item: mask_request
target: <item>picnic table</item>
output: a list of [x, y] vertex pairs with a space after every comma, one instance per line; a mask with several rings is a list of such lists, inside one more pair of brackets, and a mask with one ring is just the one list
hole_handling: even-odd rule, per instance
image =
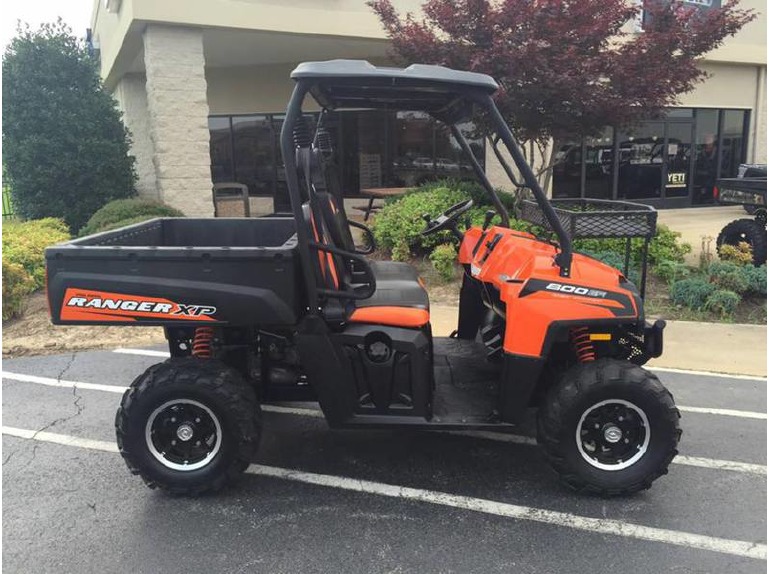
[[365, 188], [361, 189], [361, 194], [369, 197], [368, 205], [354, 208], [364, 212], [364, 221], [367, 221], [371, 213], [380, 208], [373, 206], [375, 199], [384, 199], [391, 197], [403, 195], [410, 188], [406, 187], [394, 187], [390, 188]]

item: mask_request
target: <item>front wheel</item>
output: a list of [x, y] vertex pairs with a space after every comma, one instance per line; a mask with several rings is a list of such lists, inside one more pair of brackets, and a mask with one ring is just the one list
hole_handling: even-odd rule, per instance
[[550, 389], [538, 415], [538, 441], [551, 465], [564, 483], [576, 490], [607, 496], [626, 495], [649, 488], [654, 480], [667, 473], [669, 464], [676, 454], [681, 431], [679, 425], [680, 416], [672, 397], [655, 375], [636, 365], [615, 359], [602, 359], [577, 365], [567, 371], [556, 385]]
[[175, 494], [196, 495], [218, 490], [234, 480], [248, 467], [257, 448], [261, 430], [260, 410], [254, 391], [236, 371], [217, 361], [191, 358], [169, 360], [151, 367], [136, 379], [124, 394], [116, 416], [116, 433], [119, 450], [131, 472], [140, 475], [149, 487], [163, 489]]

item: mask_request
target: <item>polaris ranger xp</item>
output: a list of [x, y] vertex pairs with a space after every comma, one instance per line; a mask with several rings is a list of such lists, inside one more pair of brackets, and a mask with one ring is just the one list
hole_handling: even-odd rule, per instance
[[[260, 403], [316, 400], [332, 428], [480, 429], [510, 431], [531, 407], [537, 409], [537, 438], [546, 458], [564, 482], [574, 489], [605, 495], [629, 494], [645, 488], [666, 472], [680, 441], [679, 413], [668, 390], [642, 364], [661, 353], [664, 322], [646, 323], [638, 288], [616, 269], [572, 251], [571, 239], [585, 232], [604, 238], [654, 233], [656, 215], [653, 209], [628, 203], [576, 201], [567, 206], [548, 201], [492, 99], [499, 85], [486, 75], [419, 64], [402, 69], [375, 67], [364, 61], [303, 62], [290, 75], [297, 82], [287, 108], [280, 139], [292, 214], [248, 219], [157, 219], [59, 244], [46, 250], [48, 295], [53, 323], [163, 326], [172, 358], [145, 370], [124, 394], [116, 418], [117, 445], [129, 468], [150, 486], [192, 495], [219, 489], [244, 471], [256, 456], [261, 432]], [[309, 94], [325, 113], [349, 109], [423, 111], [448, 126], [494, 206], [483, 226], [461, 230], [463, 216], [474, 203], [469, 200], [426, 218], [425, 235], [448, 230], [459, 242], [459, 262], [464, 270], [456, 332], [450, 337], [433, 337], [428, 295], [414, 268], [405, 263], [372, 260], [354, 244], [351, 226], [372, 237], [368, 229], [348, 220], [338, 194], [331, 141], [321, 125], [314, 132], [303, 119], [302, 104]], [[522, 211], [552, 235], [550, 241], [509, 228], [509, 216], [458, 126], [472, 117], [474, 109], [481, 112], [512, 159], [530, 195]]]

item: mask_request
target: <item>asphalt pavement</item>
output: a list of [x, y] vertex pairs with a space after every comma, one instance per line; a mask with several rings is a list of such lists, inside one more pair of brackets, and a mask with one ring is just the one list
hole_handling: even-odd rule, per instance
[[266, 407], [263, 439], [257, 459], [238, 485], [219, 494], [195, 499], [173, 497], [147, 489], [139, 478], [130, 475], [114, 446], [113, 417], [124, 386], [161, 357], [103, 351], [3, 360], [3, 572], [133, 572], [137, 573], [252, 572], [439, 572], [638, 573], [658, 572], [749, 573], [766, 571], [767, 457], [766, 383], [765, 379], [657, 372], [683, 410], [680, 455], [650, 490], [621, 500], [576, 495], [561, 486], [531, 441], [531, 421], [516, 435], [456, 433], [330, 430], [313, 405]]

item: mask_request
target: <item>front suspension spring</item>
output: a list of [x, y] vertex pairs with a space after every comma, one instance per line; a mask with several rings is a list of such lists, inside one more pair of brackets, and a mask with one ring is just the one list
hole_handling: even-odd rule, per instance
[[571, 341], [578, 359], [582, 363], [594, 361], [596, 358], [596, 354], [594, 345], [590, 338], [590, 333], [588, 327], [575, 327], [570, 330]]

